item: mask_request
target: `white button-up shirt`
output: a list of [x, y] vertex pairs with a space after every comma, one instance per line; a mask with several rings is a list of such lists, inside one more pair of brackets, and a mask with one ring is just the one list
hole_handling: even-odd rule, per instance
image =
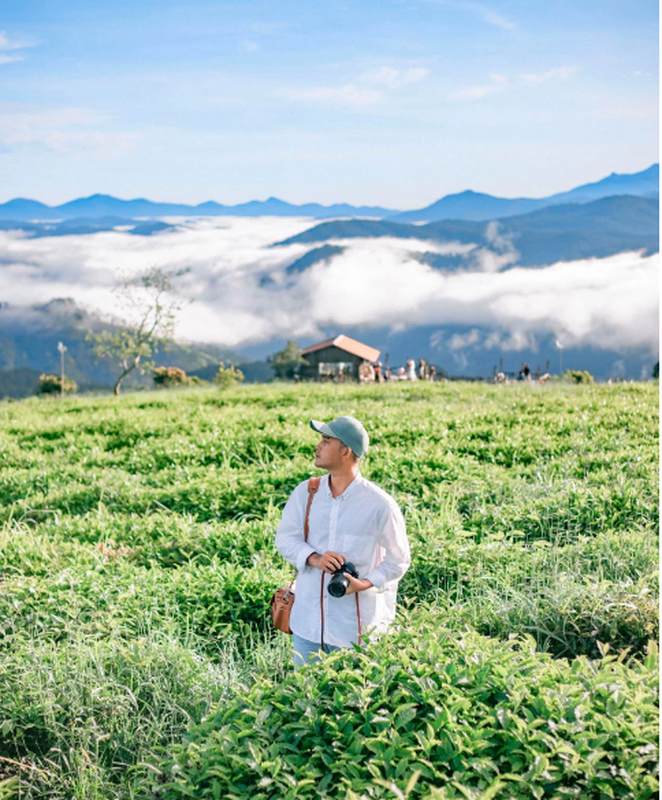
[[355, 565], [360, 577], [370, 581], [374, 586], [358, 593], [360, 608], [362, 632], [385, 632], [395, 616], [397, 584], [410, 565], [410, 552], [402, 513], [393, 498], [359, 474], [338, 498], [332, 497], [328, 474], [322, 477], [310, 509], [308, 543], [304, 542], [304, 523], [308, 500], [307, 481], [298, 485], [287, 502], [276, 537], [276, 546], [284, 558], [297, 568], [296, 592], [290, 620], [291, 631], [303, 638], [318, 644], [321, 640], [321, 616], [320, 609], [321, 575], [325, 581], [322, 599], [324, 614], [324, 643], [346, 648], [359, 639], [355, 594], [349, 594], [339, 598], [329, 595], [327, 588], [331, 576], [305, 563], [313, 552], [322, 554], [329, 550], [338, 553]]

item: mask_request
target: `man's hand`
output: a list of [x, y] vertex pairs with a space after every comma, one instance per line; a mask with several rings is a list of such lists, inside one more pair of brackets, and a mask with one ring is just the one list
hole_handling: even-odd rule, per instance
[[331, 574], [335, 572], [345, 563], [346, 559], [343, 555], [338, 554], [333, 551], [327, 551], [322, 555], [315, 553], [311, 554], [306, 561], [309, 565], [328, 573]]
[[346, 592], [347, 595], [354, 593], [360, 592], [370, 588], [373, 586], [372, 582], [366, 579], [356, 578], [345, 572], [345, 574], [349, 582], [349, 585]]

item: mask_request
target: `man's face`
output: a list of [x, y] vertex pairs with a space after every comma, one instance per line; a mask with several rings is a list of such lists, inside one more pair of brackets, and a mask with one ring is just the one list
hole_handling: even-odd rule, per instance
[[323, 435], [315, 450], [315, 466], [323, 469], [332, 470], [340, 467], [344, 462], [343, 453], [349, 449], [338, 439]]

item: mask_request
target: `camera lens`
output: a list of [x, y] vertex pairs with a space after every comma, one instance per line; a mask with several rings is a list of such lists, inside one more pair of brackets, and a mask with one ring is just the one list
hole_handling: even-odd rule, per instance
[[337, 572], [332, 578], [329, 583], [328, 588], [329, 594], [335, 597], [341, 597], [345, 595], [348, 587], [349, 587], [349, 580], [343, 573]]
[[345, 595], [349, 586], [349, 581], [346, 572], [356, 578], [360, 577], [354, 565], [350, 562], [345, 562], [333, 575], [329, 583], [328, 588], [329, 594], [335, 597], [341, 597]]

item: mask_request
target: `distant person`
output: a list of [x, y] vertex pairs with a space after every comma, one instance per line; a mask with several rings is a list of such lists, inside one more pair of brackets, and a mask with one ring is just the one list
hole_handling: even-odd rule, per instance
[[359, 366], [358, 371], [359, 381], [363, 383], [364, 382], [369, 382], [371, 379], [371, 372], [372, 368], [370, 364], [367, 360], [363, 360]]
[[406, 361], [406, 378], [411, 381], [416, 381], [417, 378], [414, 359], [408, 358]]
[[376, 382], [382, 382], [384, 377], [382, 365], [382, 361], [377, 361], [374, 366], [375, 378]]
[[[329, 471], [319, 479], [313, 478], [298, 485], [285, 506], [276, 537], [276, 547], [284, 558], [297, 567], [296, 595], [290, 618], [293, 641], [295, 669], [310, 660], [318, 660], [321, 654], [363, 643], [362, 637], [369, 631], [384, 632], [395, 618], [397, 586], [410, 564], [410, 553], [403, 516], [395, 500], [378, 486], [362, 477], [359, 469], [360, 459], [368, 452], [369, 438], [363, 425], [352, 417], [344, 416], [327, 423], [310, 420], [310, 426], [322, 436], [315, 450], [315, 467]], [[345, 565], [352, 565], [359, 577], [344, 573], [348, 584], [342, 597], [330, 590], [330, 580]], [[309, 512], [308, 541], [303, 541], [307, 508]]]
[[418, 364], [418, 378], [421, 380], [426, 380], [427, 376], [427, 366], [426, 361], [422, 358], [420, 358]]
[[434, 365], [430, 365], [429, 372], [429, 379], [432, 383], [433, 382], [435, 381], [437, 376], [436, 373], [436, 368]]

